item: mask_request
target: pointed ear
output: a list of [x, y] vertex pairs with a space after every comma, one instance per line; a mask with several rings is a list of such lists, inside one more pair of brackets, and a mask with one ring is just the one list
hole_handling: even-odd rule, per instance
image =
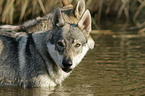
[[74, 9], [74, 15], [78, 18], [80, 18], [84, 12], [85, 10], [85, 1], [84, 0], [80, 0], [77, 4], [75, 8]]
[[56, 8], [53, 14], [52, 19], [52, 25], [55, 26], [60, 27], [64, 25], [65, 23], [63, 18], [61, 12], [60, 8]]
[[87, 44], [91, 50], [92, 49], [93, 49], [95, 44], [94, 40], [90, 37], [92, 36], [90, 36], [89, 35]]
[[91, 15], [89, 11], [90, 10], [86, 10], [82, 17], [81, 18], [81, 19], [78, 23], [78, 27], [82, 30], [88, 33], [88, 35], [91, 31]]

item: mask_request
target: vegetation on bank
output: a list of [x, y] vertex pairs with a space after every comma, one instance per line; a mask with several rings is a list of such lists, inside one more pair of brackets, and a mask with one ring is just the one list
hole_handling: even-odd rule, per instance
[[[118, 21], [116, 22], [122, 21], [122, 23], [132, 24], [136, 26], [135, 27], [139, 29], [143, 29], [145, 26], [145, 10], [144, 12], [145, 6], [145, 0], [85, 0], [86, 2], [86, 7], [91, 11], [93, 24], [93, 28], [96, 29], [97, 29], [97, 25], [103, 23], [101, 22], [107, 19], [108, 20]], [[0, 0], [0, 24], [20, 24], [25, 21], [39, 16], [43, 16], [48, 13], [52, 11], [57, 7], [59, 6], [60, 8], [62, 5], [62, 0]], [[78, 0], [69, 0], [70, 3], [74, 5], [76, 4]], [[63, 0], [66, 1], [68, 0]]]

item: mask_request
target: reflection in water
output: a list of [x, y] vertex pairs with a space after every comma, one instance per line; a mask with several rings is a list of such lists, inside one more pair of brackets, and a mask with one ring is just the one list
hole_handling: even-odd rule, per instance
[[4, 87], [0, 88], [0, 96], [53, 96], [90, 96], [111, 95], [109, 96], [116, 95], [145, 95], [145, 42], [145, 37], [134, 33], [133, 34], [123, 35], [122, 35], [118, 33], [116, 34], [107, 34], [109, 35], [94, 34], [93, 37], [95, 40], [96, 44], [94, 49], [89, 51], [87, 55], [81, 63], [72, 73], [69, 78], [68, 78], [63, 82], [62, 86], [58, 86], [54, 89], [41, 88], [25, 89], [6, 87]]

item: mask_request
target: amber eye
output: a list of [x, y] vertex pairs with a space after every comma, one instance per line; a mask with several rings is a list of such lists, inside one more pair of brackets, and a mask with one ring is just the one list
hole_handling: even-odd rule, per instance
[[62, 47], [64, 47], [64, 44], [61, 42], [57, 42], [58, 45]]
[[76, 47], [80, 47], [81, 45], [82, 44], [78, 43], [74, 46]]

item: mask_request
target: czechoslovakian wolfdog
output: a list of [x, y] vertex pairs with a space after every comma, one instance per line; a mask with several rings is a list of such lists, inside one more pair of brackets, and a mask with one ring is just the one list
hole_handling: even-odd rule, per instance
[[[16, 37], [12, 37], [4, 35], [0, 35], [0, 85], [20, 86], [25, 87], [45, 87], [54, 86], [61, 83], [72, 71], [81, 61], [89, 49], [92, 49], [94, 46], [94, 42], [90, 35], [91, 29], [91, 16], [89, 10], [85, 10], [85, 4], [83, 0], [81, 0], [74, 9], [70, 9], [64, 10], [66, 8], [56, 8], [54, 12], [46, 16], [51, 18], [43, 19], [49, 23], [45, 24], [50, 27], [44, 28], [43, 24], [41, 23], [45, 21], [41, 18], [40, 22], [35, 23], [36, 19], [29, 22], [29, 21], [22, 25], [21, 24], [21, 29], [25, 29], [29, 32], [26, 34], [21, 34]], [[28, 33], [30, 32], [32, 28], [33, 32], [32, 34], [32, 32]]]

